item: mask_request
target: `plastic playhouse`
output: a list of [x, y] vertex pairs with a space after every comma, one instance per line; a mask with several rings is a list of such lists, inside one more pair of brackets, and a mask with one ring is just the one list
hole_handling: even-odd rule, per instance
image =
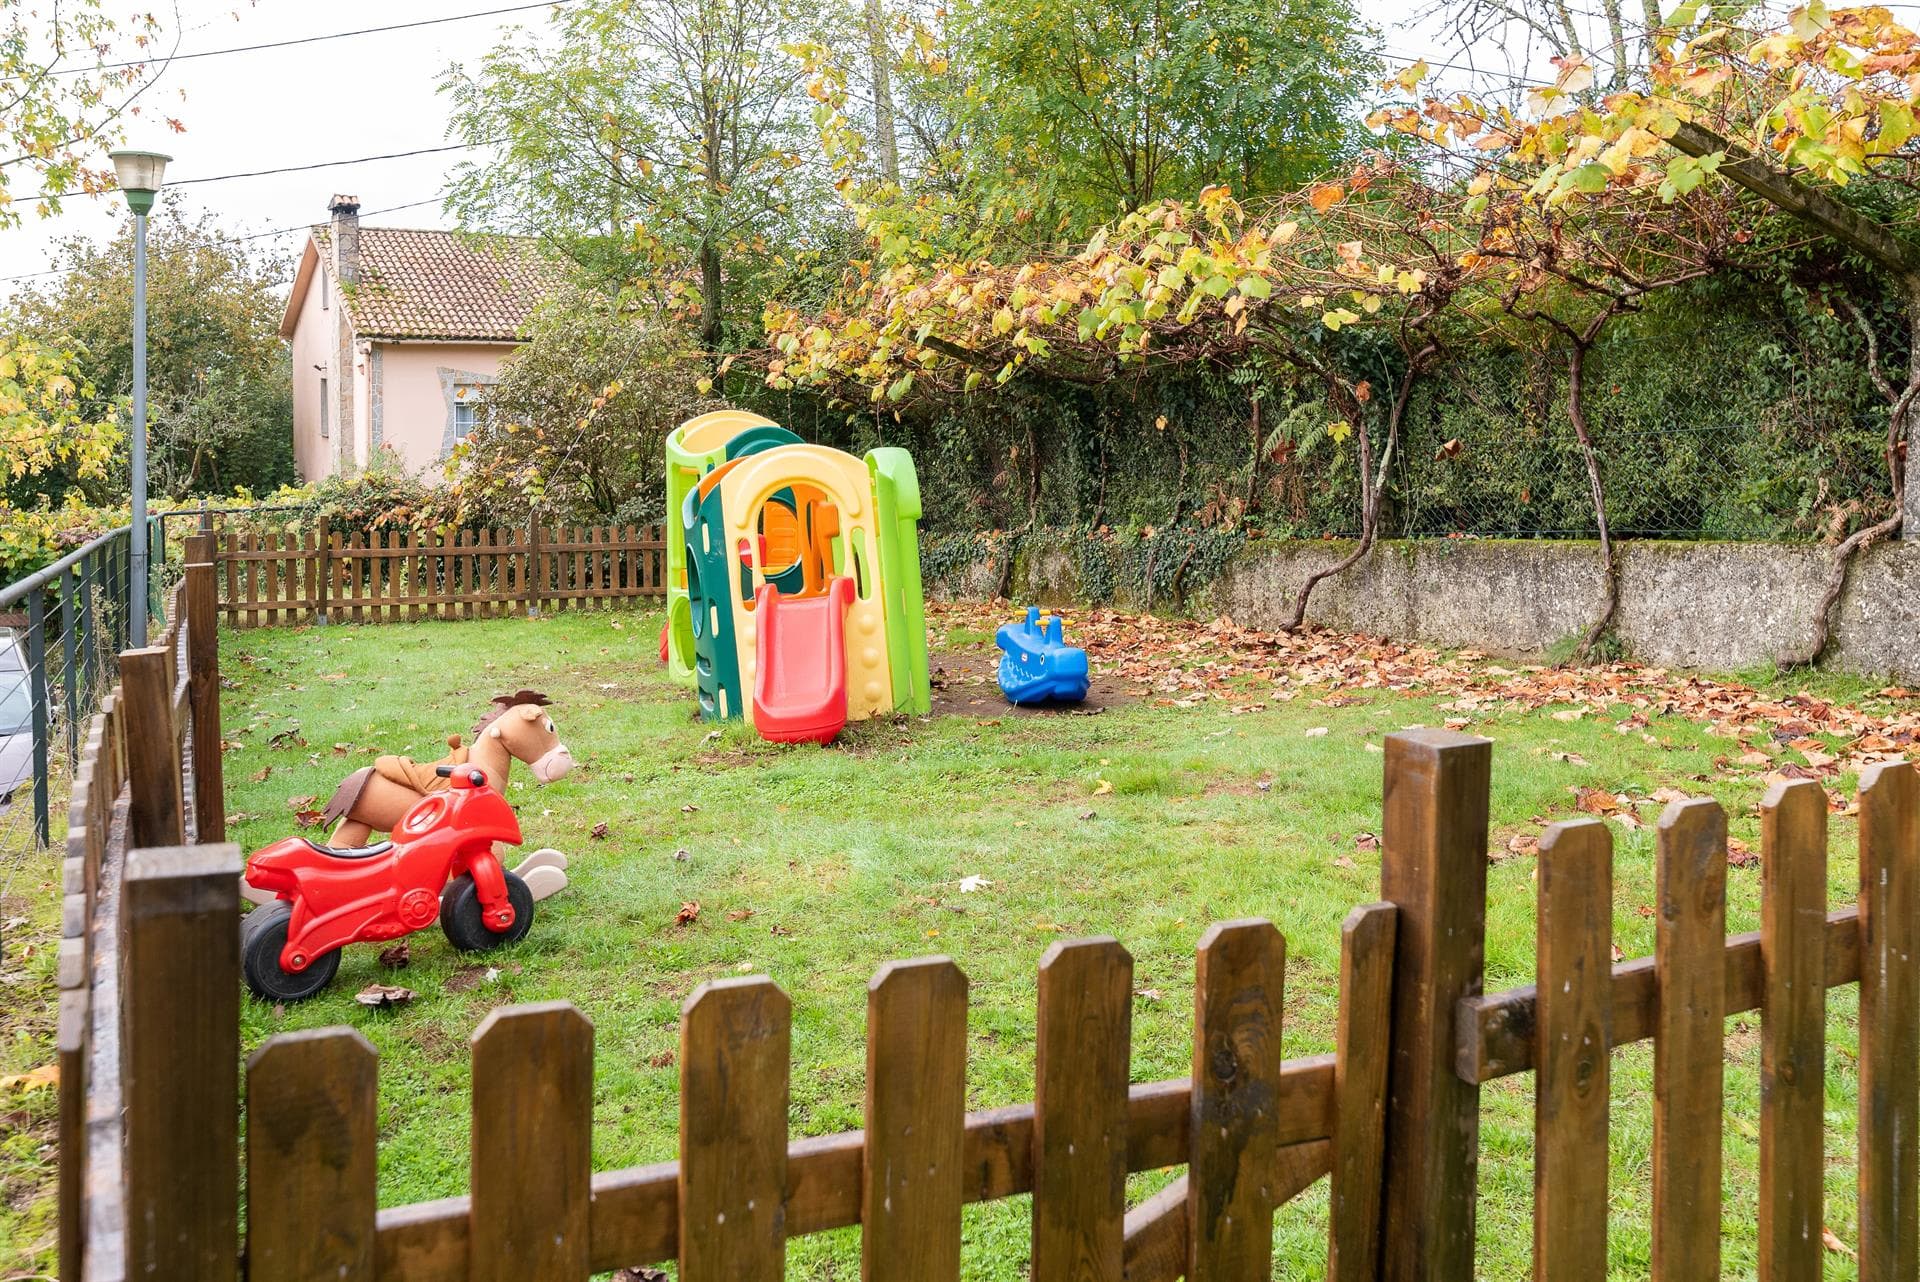
[[895, 711], [925, 713], [931, 704], [917, 529], [921, 508], [915, 469], [906, 450], [878, 447], [863, 458], [804, 442], [792, 432], [754, 414], [729, 409], [692, 418], [670, 434], [666, 443], [668, 615], [661, 651], [672, 675], [695, 685], [703, 718], [746, 718], [765, 739], [794, 742], [831, 740], [847, 722]]
[[999, 685], [1007, 699], [1018, 706], [1052, 702], [1076, 703], [1085, 699], [1089, 689], [1089, 666], [1085, 649], [1064, 644], [1062, 617], [1055, 615], [1043, 621], [1038, 607], [1029, 607], [1025, 620], [1004, 625], [997, 630], [996, 644], [1004, 652], [998, 670]]

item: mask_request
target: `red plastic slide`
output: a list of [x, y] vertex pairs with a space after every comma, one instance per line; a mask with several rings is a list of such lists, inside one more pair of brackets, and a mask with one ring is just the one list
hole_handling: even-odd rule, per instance
[[754, 691], [754, 726], [763, 739], [781, 742], [829, 742], [847, 722], [845, 619], [854, 597], [854, 580], [843, 576], [830, 579], [825, 596], [801, 598], [784, 597], [774, 584], [763, 584], [757, 592], [755, 609], [757, 657]]

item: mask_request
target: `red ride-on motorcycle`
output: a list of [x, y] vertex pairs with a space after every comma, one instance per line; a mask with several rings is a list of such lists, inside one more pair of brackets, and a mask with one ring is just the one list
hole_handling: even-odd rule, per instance
[[483, 951], [522, 939], [531, 928], [535, 904], [526, 883], [499, 863], [493, 843], [520, 844], [522, 835], [513, 809], [479, 769], [441, 765], [435, 773], [450, 780], [450, 789], [427, 794], [406, 813], [390, 839], [357, 849], [327, 847], [300, 837], [286, 838], [251, 855], [244, 876], [253, 887], [277, 895], [279, 900], [250, 912], [243, 921], [242, 958], [246, 983], [257, 996], [280, 1003], [304, 1000], [319, 993], [337, 973], [341, 949], [349, 943], [392, 940], [424, 928], [437, 916], [448, 939], [459, 951]]

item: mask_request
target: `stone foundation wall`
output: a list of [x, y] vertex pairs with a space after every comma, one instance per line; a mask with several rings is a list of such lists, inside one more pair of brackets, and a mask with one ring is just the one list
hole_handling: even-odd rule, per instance
[[[1530, 540], [1411, 540], [1380, 543], [1366, 560], [1315, 589], [1308, 621], [1327, 627], [1533, 658], [1562, 650], [1586, 628], [1601, 606], [1597, 546], [1590, 542]], [[1627, 541], [1621, 545], [1621, 600], [1614, 633], [1635, 658], [1655, 665], [1729, 671], [1765, 666], [1808, 643], [1814, 610], [1824, 589], [1830, 552], [1819, 546], [1755, 543]], [[1920, 541], [1878, 545], [1856, 561], [1836, 619], [1826, 665], [1844, 671], [1920, 684]], [[1192, 588], [1180, 606], [1196, 615], [1226, 614], [1248, 627], [1273, 628], [1285, 621], [1304, 576], [1345, 556], [1352, 545], [1338, 541], [1250, 543], [1213, 582]], [[1019, 603], [1078, 604], [1083, 582], [1078, 551], [1064, 540], [1057, 546], [1030, 547], [1018, 557], [1011, 578], [1012, 594]], [[998, 566], [964, 566], [940, 586], [960, 596], [990, 594], [1002, 581]], [[1135, 609], [1147, 604], [1123, 589], [1113, 603]]]

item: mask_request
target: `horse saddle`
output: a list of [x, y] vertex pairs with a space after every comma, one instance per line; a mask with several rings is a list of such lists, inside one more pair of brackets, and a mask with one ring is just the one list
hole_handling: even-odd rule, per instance
[[323, 811], [323, 822], [330, 825], [349, 814], [356, 804], [369, 779], [375, 775], [421, 794], [444, 790], [450, 786], [450, 779], [436, 775], [437, 767], [445, 765], [457, 766], [467, 764], [469, 752], [457, 734], [448, 737], [449, 755], [435, 763], [419, 763], [409, 757], [398, 755], [384, 755], [377, 757], [372, 765], [358, 769], [343, 780]]

